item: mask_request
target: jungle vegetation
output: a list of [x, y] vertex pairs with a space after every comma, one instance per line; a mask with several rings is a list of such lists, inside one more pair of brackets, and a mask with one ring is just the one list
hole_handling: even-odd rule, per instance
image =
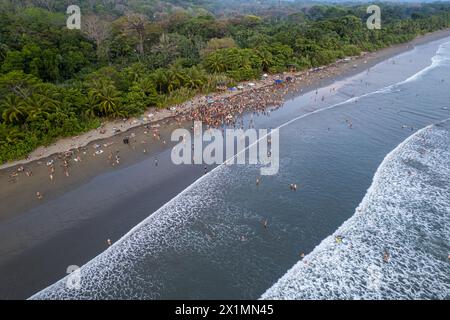
[[233, 0], [219, 1], [95, 0], [78, 1], [82, 12], [82, 30], [69, 30], [66, 26], [67, 0], [0, 0], [0, 163], [24, 157], [38, 146], [50, 144], [60, 137], [76, 135], [99, 126], [101, 122], [111, 118], [125, 118], [138, 115], [151, 106], [162, 108], [185, 101], [196, 94], [214, 91], [219, 86], [233, 86], [236, 82], [258, 78], [263, 73], [277, 73], [293, 67], [300, 70], [332, 63], [337, 59], [411, 40], [418, 35], [450, 27], [450, 3], [433, 3], [417, 5], [378, 3], [382, 10], [382, 30], [369, 30], [366, 26], [366, 4], [339, 5], [302, 5], [294, 1], [280, 7], [277, 1], [263, 1], [264, 7], [258, 7], [257, 1], [249, 1], [245, 14], [230, 10]]

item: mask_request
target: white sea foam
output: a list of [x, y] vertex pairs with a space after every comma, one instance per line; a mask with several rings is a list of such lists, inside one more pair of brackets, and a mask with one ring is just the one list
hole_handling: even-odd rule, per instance
[[448, 65], [450, 61], [450, 42], [447, 42], [440, 45], [435, 55], [431, 58], [432, 63], [427, 67], [405, 80], [397, 84], [396, 85], [396, 86], [404, 84], [409, 82], [418, 80], [428, 72], [433, 69], [439, 67], [439, 66]]
[[[443, 124], [422, 129], [399, 145], [395, 150], [388, 154], [374, 176], [373, 183], [353, 216], [348, 220], [332, 235], [325, 239], [309, 254], [292, 268], [274, 285], [262, 295], [262, 299], [423, 299], [432, 298], [445, 299], [450, 297], [450, 271], [447, 257], [450, 239], [450, 120]], [[386, 249], [390, 254], [389, 262], [385, 262], [383, 258]], [[344, 237], [342, 242], [336, 241], [336, 237]]]

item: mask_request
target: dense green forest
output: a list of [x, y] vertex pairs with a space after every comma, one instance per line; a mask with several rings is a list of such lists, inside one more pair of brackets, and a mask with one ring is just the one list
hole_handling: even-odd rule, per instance
[[[165, 107], [183, 102], [196, 94], [214, 91], [218, 85], [232, 86], [235, 82], [257, 78], [264, 72], [277, 73], [294, 66], [299, 70], [330, 63], [345, 56], [358, 54], [362, 51], [371, 51], [394, 44], [411, 40], [418, 35], [450, 26], [450, 5], [445, 3], [413, 5], [378, 4], [382, 9], [382, 30], [370, 30], [366, 28], [366, 5], [303, 5], [297, 2], [277, 6], [277, 1], [248, 2], [244, 14], [231, 9], [235, 0], [221, 1], [94, 0], [76, 1], [54, 0], [0, 0], [0, 163], [24, 157], [39, 145], [49, 144], [59, 137], [75, 135], [96, 127], [106, 118], [137, 116], [150, 106]], [[82, 12], [82, 30], [66, 29], [66, 9], [69, 4], [79, 4]]]

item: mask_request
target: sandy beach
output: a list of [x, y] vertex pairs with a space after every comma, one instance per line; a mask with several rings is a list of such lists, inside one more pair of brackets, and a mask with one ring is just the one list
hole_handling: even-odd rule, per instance
[[[259, 81], [250, 81], [240, 84], [240, 90], [214, 93], [207, 96], [198, 96], [191, 100], [170, 109], [156, 110], [152, 108], [141, 117], [104, 123], [100, 128], [75, 137], [62, 139], [47, 147], [39, 147], [26, 159], [0, 165], [0, 200], [5, 205], [0, 210], [0, 221], [28, 209], [57, 197], [79, 186], [98, 175], [120, 167], [126, 167], [149, 157], [155, 157], [175, 144], [170, 141], [171, 132], [180, 127], [191, 129], [193, 120], [201, 120], [204, 124], [216, 127], [222, 125], [236, 125], [235, 120], [246, 112], [258, 112], [263, 113], [270, 107], [281, 107], [284, 100], [361, 72], [388, 58], [410, 49], [415, 45], [435, 40], [450, 35], [450, 29], [437, 32], [422, 36], [409, 43], [394, 46], [372, 53], [365, 53], [358, 57], [343, 60], [314, 70], [278, 75], [271, 75]], [[291, 78], [296, 80], [291, 82], [286, 81], [281, 85], [274, 85], [274, 79], [286, 79]], [[129, 138], [130, 144], [123, 144], [124, 138]]]
[[[27, 159], [0, 165], [0, 200], [3, 204], [0, 210], [0, 230], [4, 231], [0, 243], [0, 273], [12, 275], [5, 278], [4, 285], [0, 292], [1, 298], [25, 298], [62, 277], [67, 265], [76, 264], [81, 265], [106, 249], [105, 239], [118, 239], [138, 223], [175, 196], [204, 173], [203, 166], [174, 166], [169, 162], [170, 149], [174, 143], [170, 142], [170, 134], [176, 127], [190, 128], [194, 119], [201, 119], [215, 126], [214, 112], [204, 120], [197, 110], [205, 110], [210, 105], [216, 106], [211, 110], [219, 110], [222, 105], [226, 108], [225, 113], [241, 114], [247, 112], [264, 112], [264, 108], [282, 104], [285, 98], [307, 92], [350, 76], [360, 73], [382, 61], [409, 50], [414, 46], [449, 36], [450, 30], [444, 30], [420, 37], [409, 43], [395, 46], [327, 66], [313, 71], [270, 75], [264, 80], [241, 83], [243, 90], [199, 96], [171, 110], [149, 110], [140, 118], [103, 123], [102, 127], [79, 136], [60, 140], [50, 146], [38, 148]], [[141, 193], [139, 184], [127, 186], [123, 194], [110, 195], [112, 205], [122, 197], [130, 197], [129, 190], [136, 190], [128, 201], [135, 201], [137, 197], [147, 197], [153, 199], [151, 206], [140, 212], [128, 212], [125, 206], [122, 211], [128, 215], [105, 214], [106, 210], [91, 209], [88, 202], [79, 204], [80, 208], [86, 207], [82, 217], [53, 217], [49, 214], [38, 214], [41, 207], [52, 204], [53, 200], [68, 195], [77, 198], [79, 187], [91, 183], [99, 183], [96, 176], [110, 183], [108, 173], [121, 169], [130, 169], [138, 178], [139, 174], [131, 170], [144, 163], [154, 175], [146, 185], [145, 194]], [[274, 85], [274, 79], [293, 77], [296, 80], [279, 86]], [[34, 271], [29, 273], [24, 270], [24, 265], [34, 265]], [[78, 208], [66, 208], [76, 214]], [[254, 104], [259, 99], [266, 102]], [[33, 230], [33, 221], [38, 222]], [[130, 139], [126, 145], [123, 139]], [[20, 277], [20, 284], [16, 283]]]
[[[309, 88], [335, 76], [356, 74], [374, 65], [380, 61], [403, 51], [408, 50], [411, 46], [448, 36], [449, 30], [443, 30], [418, 37], [411, 42], [397, 45], [371, 53], [363, 53], [359, 56], [342, 59], [329, 65], [300, 72], [286, 72], [282, 74], [268, 75], [259, 80], [243, 82], [238, 85], [238, 91], [217, 92], [207, 95], [199, 95], [183, 104], [164, 109], [149, 108], [141, 117], [104, 122], [100, 127], [78, 136], [61, 139], [48, 146], [42, 146], [31, 152], [27, 158], [10, 162], [0, 165], [0, 170], [15, 167], [46, 158], [56, 154], [63, 153], [86, 146], [94, 141], [105, 140], [113, 136], [144, 125], [150, 125], [164, 120], [178, 117], [182, 118], [196, 110], [209, 105], [212, 101], [216, 102], [221, 101], [222, 106], [233, 106], [236, 96], [243, 96], [244, 102], [249, 96], [265, 98], [264, 93], [268, 96], [275, 94], [277, 98], [273, 101], [268, 101], [266, 106], [260, 106], [259, 110], [275, 103], [282, 104], [283, 96], [293, 91], [300, 93]], [[279, 89], [274, 83], [277, 79], [282, 79], [285, 83]], [[288, 84], [285, 80], [290, 78], [295, 79], [294, 83]], [[230, 111], [239, 111], [232, 107]], [[257, 108], [254, 103], [253, 109]]]

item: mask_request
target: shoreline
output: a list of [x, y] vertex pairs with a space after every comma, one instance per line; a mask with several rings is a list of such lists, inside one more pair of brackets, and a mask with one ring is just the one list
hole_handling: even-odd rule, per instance
[[[261, 91], [271, 88], [273, 94], [277, 89], [273, 82], [281, 76], [284, 78], [293, 77], [300, 79], [293, 84], [293, 88], [301, 88], [303, 92], [311, 87], [318, 86], [323, 81], [334, 81], [336, 76], [348, 76], [362, 72], [381, 61], [409, 50], [416, 45], [436, 40], [450, 35], [450, 29], [445, 29], [416, 37], [413, 41], [395, 45], [369, 53], [363, 53], [359, 56], [351, 57], [349, 61], [340, 60], [328, 65], [304, 71], [269, 75], [267, 79], [248, 81], [239, 83], [244, 89], [233, 92], [216, 92], [206, 95], [198, 95], [178, 106], [164, 109], [149, 108], [141, 117], [121, 120], [106, 121], [98, 128], [77, 136], [60, 139], [48, 146], [41, 146], [29, 154], [28, 158], [8, 162], [0, 165], [0, 172], [7, 169], [32, 163], [60, 154], [83, 148], [94, 142], [100, 142], [137, 128], [147, 125], [151, 126], [165, 120], [170, 120], [193, 110], [198, 110], [211, 96], [214, 101], [231, 99], [243, 95]], [[285, 92], [282, 98], [284, 103], [284, 96], [290, 92]], [[288, 83], [286, 90], [291, 90]], [[250, 88], [249, 84], [254, 84]]]
[[[201, 178], [129, 231], [111, 249], [90, 261], [82, 269], [88, 279], [103, 279], [99, 283], [87, 288], [80, 294], [64, 291], [64, 280], [46, 290], [41, 299], [47, 294], [52, 298], [76, 298], [80, 296], [94, 298], [122, 298], [122, 290], [115, 285], [122, 275], [140, 275], [147, 280], [134, 292], [142, 299], [213, 297], [217, 299], [244, 298], [251, 299], [256, 298], [297, 261], [299, 252], [310, 252], [319, 241], [334, 232], [336, 228], [352, 214], [369, 186], [372, 176], [363, 172], [374, 172], [387, 153], [410, 134], [410, 130], [402, 128], [405, 118], [398, 110], [403, 110], [403, 101], [390, 108], [379, 108], [376, 100], [370, 99], [356, 105], [348, 104], [329, 112], [319, 112], [303, 123], [293, 124], [285, 139], [291, 139], [289, 145], [299, 143], [300, 149], [286, 158], [298, 160], [289, 170], [292, 174], [262, 184], [262, 189], [254, 186], [256, 172], [251, 169], [233, 172], [231, 176], [224, 172]], [[371, 84], [377, 83], [377, 88], [402, 81], [407, 74], [390, 70], [419, 72], [428, 66], [430, 56], [434, 55], [442, 40], [383, 62], [373, 72], [363, 73], [337, 82], [349, 83], [351, 88], [364, 89], [364, 78]], [[288, 182], [297, 176], [301, 178], [302, 182], [308, 186], [297, 196], [291, 193], [299, 205], [307, 198], [315, 198], [316, 206], [308, 206], [301, 210], [281, 195]], [[288, 112], [280, 111], [285, 117], [275, 116], [268, 125], [291, 120], [293, 115], [297, 115], [296, 106], [311, 105], [306, 102], [314, 99], [314, 90], [298, 98], [297, 103], [284, 105]], [[305, 231], [310, 228], [307, 218], [311, 216], [311, 212], [321, 212], [322, 217], [317, 217], [317, 223], [326, 222], [322, 231], [316, 230], [307, 239], [299, 240], [297, 244], [291, 245], [299, 233], [298, 226], [302, 225]], [[290, 223], [292, 239], [283, 242], [282, 238], [258, 237], [259, 232], [266, 234], [260, 224], [269, 214], [271, 234], [281, 235], [286, 223]], [[347, 159], [342, 165], [331, 166], [330, 179], [317, 179], [314, 168], [329, 167], [329, 156], [334, 154], [342, 160]], [[227, 272], [233, 272], [228, 278], [216, 279], [214, 271], [210, 279], [207, 275], [224, 265]], [[235, 291], [236, 287], [241, 288], [238, 283], [246, 283], [245, 279], [254, 284], [250, 295]], [[247, 270], [257, 270], [262, 263], [266, 266], [269, 276], [253, 275], [245, 276]], [[419, 113], [411, 120], [414, 127], [421, 128], [433, 120], [425, 120]], [[205, 267], [197, 260], [210, 255], [215, 258], [216, 269], [207, 263]], [[415, 105], [414, 94], [409, 94], [409, 103], [416, 111], [428, 106], [418, 101]], [[249, 242], [260, 244], [255, 247], [240, 250], [243, 232]], [[272, 206], [274, 194], [283, 197], [286, 212], [276, 203]], [[345, 204], [330, 209], [328, 199], [342, 199]], [[335, 189], [336, 185], [347, 186], [350, 173], [355, 177], [355, 185]], [[344, 122], [344, 117], [348, 117], [357, 124], [351, 131]], [[299, 129], [310, 138], [299, 142], [296, 133]], [[283, 248], [289, 248], [282, 252], [292, 263], [276, 259]], [[123, 202], [135, 209], [139, 208], [145, 200], [140, 199], [138, 203]], [[204, 237], [201, 248], [206, 247], [206, 252], [197, 248], [195, 239]], [[280, 212], [289, 213], [283, 223], [279, 223]], [[214, 288], [220, 280], [224, 291], [217, 293]], [[243, 205], [242, 210], [235, 212], [247, 198], [246, 189], [249, 195], [249, 204]], [[135, 265], [132, 258], [142, 255], [146, 257]], [[318, 184], [325, 187], [328, 192], [316, 193]], [[427, 93], [410, 83], [413, 92]], [[234, 256], [228, 251], [231, 246], [239, 247]], [[324, 92], [336, 85], [334, 83], [318, 90]], [[395, 117], [386, 129], [388, 114]], [[246, 255], [252, 262], [241, 260], [241, 251]], [[251, 208], [252, 224], [248, 220], [247, 208]], [[328, 195], [334, 188], [341, 197]], [[321, 159], [321, 165], [313, 161], [301, 161], [316, 159], [318, 155]], [[447, 116], [446, 112], [433, 105], [433, 110], [440, 110], [440, 114]], [[178, 247], [188, 248], [180, 251], [181, 259], [177, 260]], [[185, 275], [180, 279], [172, 279], [171, 274]], [[362, 140], [366, 147], [361, 149], [355, 148]], [[234, 267], [242, 262], [245, 266], [240, 271]], [[273, 266], [267, 265], [261, 261], [276, 261]], [[169, 288], [158, 290], [158, 282]], [[262, 248], [266, 258], [259, 262]], [[185, 278], [197, 279], [186, 285]], [[120, 268], [127, 262], [136, 266]], [[236, 280], [235, 284], [228, 286], [228, 279]], [[229, 208], [223, 200], [229, 200], [233, 204]], [[366, 152], [371, 150], [375, 153], [366, 158]], [[364, 92], [350, 91], [360, 97]], [[129, 288], [129, 281], [119, 281]], [[174, 266], [174, 260], [179, 262], [180, 268]], [[442, 83], [437, 90], [446, 88]], [[375, 82], [385, 78], [388, 82]], [[331, 127], [332, 135], [327, 130], [327, 126]], [[366, 125], [371, 123], [377, 124], [373, 127]], [[375, 142], [384, 136], [381, 143]], [[142, 274], [143, 269], [150, 279]], [[210, 250], [209, 243], [216, 250]], [[374, 138], [368, 140], [366, 134]]]
[[[366, 238], [367, 234], [361, 235], [363, 227], [373, 223], [373, 219], [385, 221], [383, 206], [377, 203], [389, 202], [387, 199], [394, 199], [397, 208], [403, 208], [407, 207], [403, 202], [411, 201], [407, 194], [414, 194], [413, 180], [420, 179], [408, 170], [415, 170], [420, 171], [420, 167], [411, 168], [406, 164], [410, 157], [405, 150], [415, 150], [417, 155], [422, 141], [430, 141], [424, 137], [434, 136], [438, 126], [450, 128], [450, 117], [448, 119], [426, 126], [418, 130], [401, 142], [385, 156], [373, 175], [372, 181], [363, 198], [351, 216], [331, 234], [325, 238], [310, 252], [292, 266], [289, 270], [261, 295], [260, 300], [293, 300], [326, 299], [353, 299], [350, 286], [348, 291], [340, 292], [332, 292], [326, 289], [329, 284], [334, 281], [348, 284], [352, 280], [357, 283], [361, 283], [366, 279], [356, 276], [356, 280], [345, 273], [335, 274], [336, 280], [324, 282], [322, 278], [314, 278], [313, 274], [319, 274], [321, 269], [338, 270], [342, 263], [350, 264], [355, 261], [349, 257], [356, 253], [346, 249], [338, 250], [335, 246], [336, 238], [345, 235], [346, 242], [361, 242], [352, 245], [359, 248], [370, 256], [372, 252], [378, 251], [375, 244], [372, 251], [369, 243], [379, 243], [389, 236], [388, 232], [369, 242]], [[363, 299], [380, 299], [380, 291], [367, 291]], [[381, 300], [393, 298], [388, 295], [398, 293], [394, 289], [390, 292], [384, 291]], [[435, 158], [444, 162], [443, 155], [430, 153], [426, 157]], [[408, 228], [419, 220], [414, 214], [414, 218], [409, 218]], [[413, 257], [412, 250], [407, 250], [407, 257]], [[422, 183], [429, 187], [429, 182], [423, 178]], [[424, 297], [414, 295], [414, 299], [423, 299]], [[417, 162], [423, 163], [425, 159], [421, 158]], [[313, 267], [315, 272], [306, 269]], [[355, 267], [363, 269], [362, 265]], [[438, 298], [445, 300], [445, 296]], [[436, 143], [433, 148], [438, 148]], [[436, 214], [435, 219], [440, 219]], [[418, 261], [412, 262], [419, 265]], [[356, 258], [356, 263], [360, 262]], [[388, 240], [385, 247], [389, 244]], [[428, 213], [422, 213], [424, 216]]]
[[[4, 276], [4, 289], [0, 290], [0, 295], [9, 298], [25, 298], [64, 277], [65, 266], [75, 264], [82, 265], [108, 248], [104, 239], [119, 239], [131, 229], [148, 216], [169, 201], [193, 182], [203, 175], [203, 167], [185, 166], [174, 168], [169, 161], [164, 161], [162, 154], [168, 153], [168, 145], [156, 141], [160, 149], [151, 151], [159, 154], [160, 164], [159, 169], [154, 169], [152, 158], [147, 154], [143, 154], [138, 144], [136, 150], [129, 148], [129, 158], [124, 157], [124, 162], [136, 163], [147, 170], [152, 170], [151, 180], [142, 189], [135, 183], [139, 174], [128, 176], [128, 181], [116, 180], [124, 174], [107, 178], [117, 184], [128, 183], [134, 188], [127, 194], [110, 195], [111, 206], [119, 207], [115, 210], [107, 209], [97, 210], [92, 204], [87, 194], [68, 192], [64, 189], [74, 189], [73, 184], [59, 190], [55, 197], [61, 193], [73, 199], [75, 207], [61, 207], [62, 211], [45, 212], [47, 202], [52, 197], [46, 197], [42, 203], [32, 198], [31, 204], [36, 211], [24, 210], [11, 214], [4, 219], [0, 218], [0, 236], [3, 232], [3, 239], [9, 241], [3, 242], [0, 251], [5, 253], [0, 264], [0, 270]], [[344, 65], [345, 69], [338, 68], [331, 70], [327, 78], [323, 74], [303, 88], [303, 93], [322, 87], [326, 83], [334, 82], [362, 72], [372, 66], [408, 50], [412, 48], [411, 42], [372, 53], [367, 63], [358, 64], [357, 68], [353, 68], [353, 63]], [[114, 169], [104, 169], [104, 158], [94, 157], [76, 165], [90, 167], [94, 176], [102, 176], [101, 180], [106, 180], [101, 170], [113, 171]], [[29, 188], [32, 183], [23, 180], [24, 184], [4, 184], [6, 188], [17, 188], [16, 192], [12, 192], [10, 197], [22, 202], [28, 201], [24, 196], [24, 188]], [[128, 211], [127, 203], [138, 202], [143, 198], [151, 198], [151, 206], [144, 206], [141, 212]], [[450, 36], [450, 29], [432, 37], [416, 39], [422, 43], [430, 42], [446, 36]], [[67, 179], [79, 179], [83, 185], [88, 178], [78, 177], [74, 168], [74, 174], [69, 178], [60, 179], [56, 176], [56, 182], [65, 185], [70, 184]], [[132, 165], [119, 168], [129, 172], [134, 170], [136, 166]], [[40, 169], [43, 173], [43, 177], [48, 180], [45, 163]], [[17, 251], [8, 251], [8, 244], [17, 246]], [[102, 181], [88, 177], [90, 182], [98, 184]], [[30, 265], [34, 265], [32, 273], [26, 268]], [[12, 224], [19, 220], [27, 225]], [[113, 137], [120, 143], [121, 135]], [[9, 211], [11, 206], [4, 205]], [[162, 121], [171, 122], [167, 119]]]

